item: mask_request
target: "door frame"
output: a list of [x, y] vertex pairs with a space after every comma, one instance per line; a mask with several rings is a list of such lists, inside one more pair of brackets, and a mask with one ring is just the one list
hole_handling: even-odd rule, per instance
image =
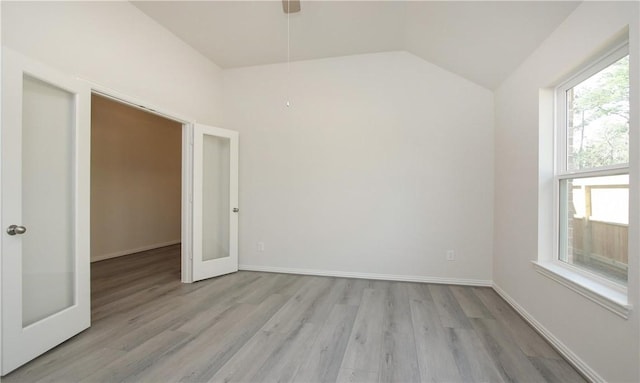
[[110, 88], [85, 79], [80, 79], [89, 85], [92, 93], [149, 113], [180, 123], [182, 126], [182, 134], [181, 207], [181, 283], [193, 283], [192, 265], [193, 261], [193, 235], [192, 188], [193, 182], [192, 178], [193, 162], [193, 140], [194, 122], [186, 117], [179, 114], [151, 104], [145, 101], [129, 96]]

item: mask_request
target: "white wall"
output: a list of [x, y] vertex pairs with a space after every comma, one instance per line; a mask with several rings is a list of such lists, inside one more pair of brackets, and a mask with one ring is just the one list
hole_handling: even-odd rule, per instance
[[[561, 343], [572, 351], [576, 360], [586, 363], [595, 375], [612, 382], [640, 382], [639, 361], [639, 285], [638, 280], [639, 224], [638, 183], [640, 172], [640, 139], [638, 130], [639, 48], [639, 3], [585, 2], [496, 90], [495, 175], [495, 250], [493, 276], [496, 284]], [[632, 101], [632, 150], [636, 151], [631, 160], [632, 185], [637, 193], [631, 193], [629, 298], [634, 307], [630, 318], [626, 320], [536, 272], [530, 261], [550, 256], [552, 245], [549, 239], [552, 222], [551, 218], [552, 136], [551, 130], [539, 129], [540, 125], [549, 127], [550, 115], [543, 120], [539, 119], [539, 98], [541, 89], [554, 87], [626, 26], [630, 25]]]
[[[292, 63], [289, 83], [285, 64], [234, 69], [223, 71], [224, 127], [240, 131], [240, 267], [307, 270], [405, 276], [423, 280], [471, 281], [484, 282], [491, 281], [493, 173], [493, 93], [405, 52], [390, 52]], [[456, 262], [446, 262], [446, 249], [456, 250]], [[290, 90], [292, 107], [285, 108], [287, 86]], [[257, 242], [264, 242], [264, 251], [258, 251]]]
[[92, 99], [91, 138], [91, 260], [96, 261], [178, 243], [181, 239], [182, 138], [182, 124], [106, 98], [94, 95]]
[[2, 2], [2, 44], [64, 72], [115, 90], [127, 96], [144, 101], [145, 105], [152, 105], [204, 123], [216, 125], [220, 123], [220, 70], [217, 66], [127, 2]]

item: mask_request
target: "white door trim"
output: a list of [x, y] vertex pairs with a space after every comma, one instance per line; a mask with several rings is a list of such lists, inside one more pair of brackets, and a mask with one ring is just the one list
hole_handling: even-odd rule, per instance
[[142, 110], [182, 124], [182, 176], [181, 211], [181, 281], [184, 283], [193, 283], [192, 268], [193, 241], [192, 208], [192, 174], [193, 164], [192, 160], [193, 144], [193, 127], [194, 123], [184, 116], [154, 105], [147, 102], [125, 94], [113, 89], [85, 79], [80, 79], [91, 86], [91, 92], [124, 104], [134, 108]]

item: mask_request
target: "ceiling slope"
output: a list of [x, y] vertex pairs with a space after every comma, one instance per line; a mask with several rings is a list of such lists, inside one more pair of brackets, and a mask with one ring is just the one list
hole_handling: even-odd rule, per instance
[[473, 2], [452, 2], [411, 2], [407, 4], [407, 13], [404, 45], [405, 49], [433, 63], [490, 89], [494, 89], [528, 57], [542, 42], [576, 7], [578, 3], [573, 2], [519, 1]]
[[[489, 89], [495, 89], [577, 6], [579, 2], [548, 1], [447, 2], [429, 1], [302, 1], [302, 12], [289, 15], [290, 49], [292, 61], [389, 51], [405, 50]], [[287, 58], [287, 18], [280, 1], [133, 1], [135, 6], [223, 68], [232, 68], [285, 62]]]

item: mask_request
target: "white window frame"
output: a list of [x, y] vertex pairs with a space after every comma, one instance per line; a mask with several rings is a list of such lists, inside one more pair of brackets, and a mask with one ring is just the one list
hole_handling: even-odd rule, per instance
[[571, 178], [576, 175], [579, 177], [588, 176], [608, 175], [606, 171], [614, 171], [622, 169], [626, 169], [628, 174], [629, 164], [625, 164], [592, 168], [588, 170], [575, 170], [571, 171], [567, 170], [566, 157], [567, 159], [567, 135], [566, 129], [567, 119], [566, 112], [567, 108], [566, 101], [566, 92], [629, 54], [629, 46], [628, 42], [624, 42], [608, 52], [600, 58], [557, 87], [555, 91], [555, 103], [554, 101], [556, 115], [554, 157], [555, 169], [554, 174], [557, 176], [567, 176], [564, 178]]
[[629, 54], [629, 42], [625, 41], [611, 49], [555, 88], [554, 95], [554, 148], [553, 206], [554, 210], [553, 219], [553, 256], [551, 260], [534, 262], [537, 271], [590, 299], [622, 317], [627, 318], [631, 309], [628, 303], [628, 291], [626, 286], [594, 273], [588, 270], [560, 260], [561, 239], [560, 234], [560, 185], [563, 180], [588, 177], [622, 175], [630, 173], [629, 163], [592, 168], [585, 170], [567, 170], [567, 107], [566, 92], [577, 85]]

